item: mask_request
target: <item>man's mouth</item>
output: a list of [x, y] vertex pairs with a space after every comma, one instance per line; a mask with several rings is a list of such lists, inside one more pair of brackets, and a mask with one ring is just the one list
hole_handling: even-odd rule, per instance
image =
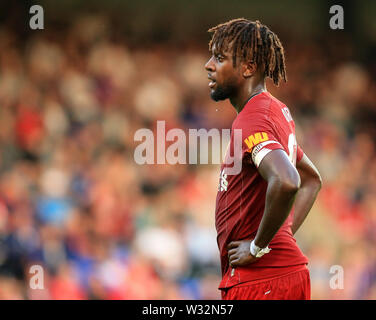
[[208, 79], [210, 80], [212, 81], [210, 81], [208, 86], [211, 88], [213, 88], [215, 86], [216, 82], [209, 74]]

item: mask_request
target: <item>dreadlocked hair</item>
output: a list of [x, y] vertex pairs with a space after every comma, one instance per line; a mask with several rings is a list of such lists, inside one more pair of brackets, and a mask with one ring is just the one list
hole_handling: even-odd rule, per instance
[[257, 66], [263, 68], [265, 77], [270, 77], [275, 85], [278, 86], [281, 80], [287, 81], [286, 68], [285, 64], [284, 49], [277, 35], [271, 31], [268, 27], [260, 23], [258, 20], [252, 21], [242, 18], [238, 18], [216, 26], [207, 31], [213, 34], [212, 38], [209, 43], [209, 49], [211, 52], [215, 45], [215, 53], [232, 52], [233, 64], [235, 68], [239, 57], [241, 61], [250, 61], [257, 64]]

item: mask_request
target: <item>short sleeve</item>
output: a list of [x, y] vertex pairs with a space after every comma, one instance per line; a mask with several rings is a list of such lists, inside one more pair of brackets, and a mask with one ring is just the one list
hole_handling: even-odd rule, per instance
[[244, 121], [239, 123], [239, 125], [242, 130], [242, 139], [243, 137], [242, 146], [243, 157], [250, 157], [255, 166], [258, 168], [265, 156], [270, 152], [277, 149], [284, 149], [280, 142], [273, 125], [269, 120], [264, 117], [260, 117], [258, 118], [254, 118], [249, 121]]

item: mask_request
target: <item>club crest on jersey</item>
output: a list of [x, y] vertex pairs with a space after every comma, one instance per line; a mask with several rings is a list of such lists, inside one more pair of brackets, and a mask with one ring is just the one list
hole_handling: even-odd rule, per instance
[[269, 139], [268, 136], [269, 135], [265, 132], [258, 132], [254, 134], [249, 136], [244, 141], [247, 146], [249, 149], [250, 150], [256, 145]]

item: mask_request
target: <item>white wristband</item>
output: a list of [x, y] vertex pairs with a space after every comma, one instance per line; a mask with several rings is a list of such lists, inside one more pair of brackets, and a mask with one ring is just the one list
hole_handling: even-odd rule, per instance
[[255, 246], [254, 240], [252, 240], [250, 246], [250, 251], [251, 255], [256, 256], [254, 257], [258, 258], [262, 257], [265, 254], [270, 252], [271, 250], [268, 246], [262, 249], [256, 245]]

